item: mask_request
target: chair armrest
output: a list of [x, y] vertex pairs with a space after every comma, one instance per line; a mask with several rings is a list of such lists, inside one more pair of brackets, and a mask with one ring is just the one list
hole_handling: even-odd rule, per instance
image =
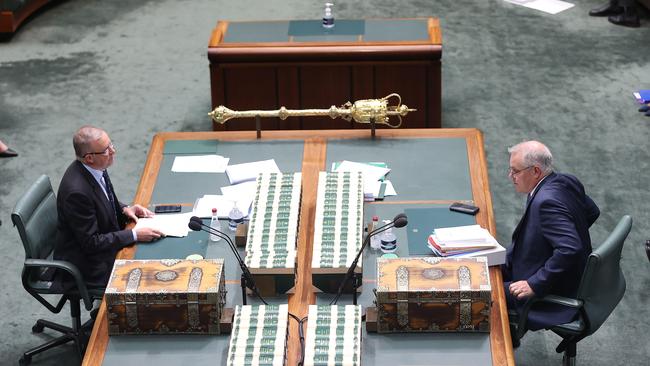
[[24, 263], [25, 267], [54, 268], [63, 270], [70, 274], [74, 279], [79, 294], [84, 303], [86, 310], [91, 310], [93, 307], [93, 302], [90, 297], [85, 282], [83, 281], [83, 277], [79, 270], [72, 264], [66, 261], [55, 260], [31, 259], [27, 258]]
[[517, 327], [517, 339], [521, 338], [527, 330], [527, 325], [528, 315], [533, 305], [540, 303], [550, 303], [557, 304], [577, 309], [581, 309], [584, 303], [582, 300], [575, 299], [554, 295], [547, 295], [543, 297], [534, 296], [527, 300], [522, 309], [522, 311], [519, 317]]
[[573, 308], [580, 309], [584, 305], [584, 301], [555, 295], [548, 295], [544, 297], [538, 302], [544, 302], [557, 304]]

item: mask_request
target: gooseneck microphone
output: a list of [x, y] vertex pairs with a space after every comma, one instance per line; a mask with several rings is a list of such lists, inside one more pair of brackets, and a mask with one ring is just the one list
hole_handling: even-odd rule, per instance
[[192, 216], [188, 224], [189, 228], [194, 231], [203, 231], [217, 236], [225, 240], [236, 258], [241, 269], [242, 273], [242, 300], [244, 305], [246, 305], [246, 297], [245, 288], [249, 288], [259, 298], [261, 302], [267, 305], [267, 303], [260, 294], [252, 275], [233, 242], [232, 241], [229, 236], [222, 232], [203, 223], [203, 221], [198, 216]]
[[[363, 251], [370, 241], [371, 237], [381, 233], [393, 227], [398, 228], [405, 227], [408, 223], [407, 214], [401, 213], [395, 216], [392, 221], [369, 232], [363, 242], [361, 247], [346, 274], [339, 287], [336, 295], [330, 303], [330, 305], [336, 304], [342, 293], [346, 284], [354, 276], [354, 271], [363, 252]], [[356, 305], [357, 303], [356, 286], [353, 287], [353, 304]]]

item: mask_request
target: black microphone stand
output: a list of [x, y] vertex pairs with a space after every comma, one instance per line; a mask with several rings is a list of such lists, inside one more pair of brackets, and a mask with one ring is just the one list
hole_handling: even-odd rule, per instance
[[357, 289], [359, 286], [359, 275], [354, 272], [360, 258], [365, 248], [368, 244], [370, 242], [370, 238], [391, 228], [395, 226], [395, 219], [389, 223], [382, 226], [368, 233], [368, 234], [362, 244], [362, 246], [358, 252], [354, 260], [348, 270], [338, 289], [337, 293], [333, 300], [330, 303], [330, 305], [336, 304], [342, 293], [347, 282], [352, 278], [354, 278], [352, 283], [353, 289], [353, 304], [357, 306]]
[[256, 296], [261, 300], [263, 304], [268, 305], [268, 303], [262, 297], [248, 268], [231, 239], [224, 233], [205, 224], [200, 219], [196, 221], [203, 228], [202, 230], [219, 237], [225, 240], [228, 244], [231, 250], [235, 256], [242, 271], [241, 279], [242, 297], [242, 304], [247, 306], [246, 289], [247, 288], [251, 289]]

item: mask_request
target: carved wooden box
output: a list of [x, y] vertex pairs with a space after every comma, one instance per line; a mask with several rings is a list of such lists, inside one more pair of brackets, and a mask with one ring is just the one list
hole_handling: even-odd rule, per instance
[[376, 290], [377, 320], [377, 329], [378, 333], [397, 332], [489, 332], [491, 300], [491, 289], [486, 257], [459, 258], [410, 257], [412, 258], [377, 258], [377, 286]]
[[105, 294], [108, 314], [109, 335], [136, 334], [220, 334], [220, 320], [225, 302], [224, 259], [190, 260], [164, 259], [162, 260], [116, 260]]

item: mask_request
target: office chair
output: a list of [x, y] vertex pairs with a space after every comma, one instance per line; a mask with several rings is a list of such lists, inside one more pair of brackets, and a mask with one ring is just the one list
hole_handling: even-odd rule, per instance
[[534, 297], [529, 299], [518, 316], [511, 317], [511, 328], [513, 344], [517, 344], [527, 330], [526, 325], [529, 311], [534, 304], [547, 302], [579, 309], [577, 318], [570, 323], [562, 324], [547, 328], [557, 334], [563, 339], [556, 349], [558, 353], [564, 352], [563, 361], [563, 366], [575, 366], [576, 348], [577, 342], [594, 333], [605, 321], [623, 297], [626, 287], [626, 282], [620, 267], [620, 261], [623, 244], [631, 229], [632, 223], [632, 218], [626, 214], [620, 221], [604, 242], [590, 254], [575, 299], [552, 295], [541, 297]]
[[[80, 301], [83, 301], [86, 310], [91, 310], [93, 306], [93, 300], [101, 298], [104, 289], [88, 289], [79, 270], [71, 263], [52, 259], [57, 235], [57, 222], [58, 218], [55, 195], [48, 177], [42, 174], [32, 185], [17, 202], [11, 216], [12, 220], [20, 235], [25, 251], [25, 258], [22, 274], [22, 282], [26, 291], [53, 313], [59, 313], [69, 300], [72, 322], [72, 326], [68, 327], [45, 320], [39, 319], [32, 328], [32, 333], [41, 333], [46, 327], [62, 333], [64, 335], [25, 352], [19, 361], [20, 365], [26, 365], [30, 363], [33, 356], [54, 347], [73, 341], [82, 360], [87, 340], [87, 333], [92, 327], [92, 319], [82, 325], [80, 317]], [[74, 280], [74, 284], [71, 289], [65, 289], [60, 280], [62, 272], [67, 272]], [[44, 298], [42, 294], [53, 295], [60, 295], [58, 302], [55, 306]]]

